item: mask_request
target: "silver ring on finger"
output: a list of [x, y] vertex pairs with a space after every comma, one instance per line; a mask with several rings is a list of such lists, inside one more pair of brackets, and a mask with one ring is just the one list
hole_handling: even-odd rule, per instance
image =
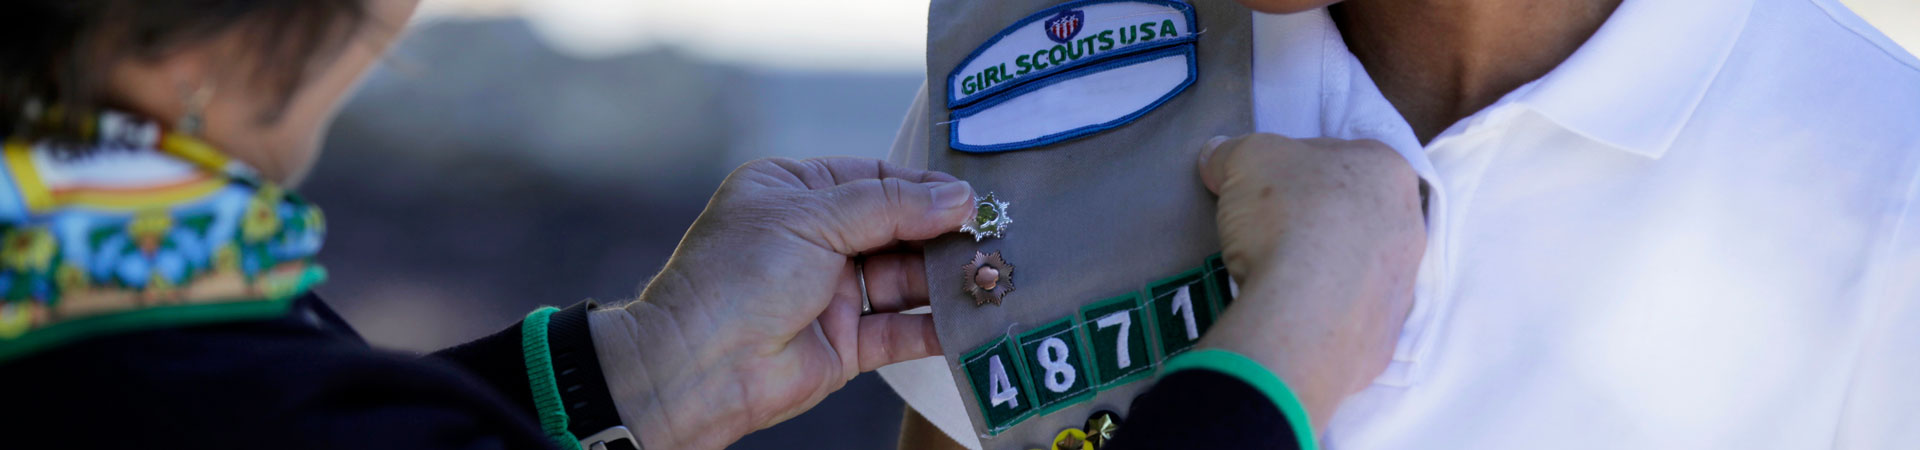
[[859, 287], [861, 295], [861, 316], [874, 314], [874, 311], [871, 302], [867, 284], [864, 273], [864, 258], [856, 258], [854, 261], [856, 276], [859, 282]]

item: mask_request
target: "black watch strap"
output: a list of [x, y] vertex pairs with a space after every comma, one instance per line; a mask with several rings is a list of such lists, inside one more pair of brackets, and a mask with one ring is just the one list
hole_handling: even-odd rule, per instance
[[[548, 340], [555, 380], [568, 420], [568, 430], [574, 437], [584, 440], [589, 437], [606, 435], [608, 430], [623, 427], [595, 349], [587, 313], [599, 306], [588, 299], [551, 314], [548, 326]], [[639, 443], [623, 439], [608, 439], [606, 443], [595, 446], [613, 450], [636, 449]], [[631, 435], [624, 433], [617, 433], [623, 437]], [[592, 443], [583, 442], [583, 447]]]

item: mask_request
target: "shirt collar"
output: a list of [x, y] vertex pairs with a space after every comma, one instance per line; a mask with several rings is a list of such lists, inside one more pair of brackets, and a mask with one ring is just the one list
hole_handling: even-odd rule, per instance
[[1696, 109], [1734, 47], [1746, 23], [1753, 0], [1626, 0], [1584, 45], [1559, 66], [1515, 95], [1514, 103], [1537, 112], [1572, 131], [1614, 147], [1652, 158], [1662, 157]]

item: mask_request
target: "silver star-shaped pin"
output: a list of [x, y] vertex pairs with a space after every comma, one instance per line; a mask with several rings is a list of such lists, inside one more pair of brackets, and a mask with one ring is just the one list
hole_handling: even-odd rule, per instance
[[976, 197], [976, 214], [961, 226], [961, 230], [973, 235], [977, 242], [987, 237], [1003, 237], [1006, 227], [1012, 222], [1008, 213], [1009, 203], [997, 200], [993, 192], [981, 197]]

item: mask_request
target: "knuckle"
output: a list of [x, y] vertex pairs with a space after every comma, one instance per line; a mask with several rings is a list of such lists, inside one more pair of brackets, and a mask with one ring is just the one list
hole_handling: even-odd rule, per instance
[[1268, 133], [1253, 133], [1234, 138], [1222, 143], [1211, 157], [1212, 161], [1211, 166], [1215, 174], [1220, 175], [1224, 185], [1237, 185], [1236, 181], [1244, 178], [1265, 179], [1270, 175], [1285, 169], [1284, 165], [1276, 163], [1286, 158], [1281, 149], [1286, 143], [1288, 138]]
[[744, 195], [750, 195], [761, 188], [794, 186], [800, 179], [799, 162], [788, 158], [761, 158], [752, 160], [738, 166], [723, 179], [715, 194], [716, 199], [725, 200]]
[[940, 355], [942, 352], [939, 337], [935, 327], [929, 325], [918, 328], [921, 334], [919, 341], [919, 355]]
[[1360, 149], [1369, 154], [1396, 154], [1392, 147], [1376, 139], [1360, 139], [1358, 140], [1349, 141], [1349, 145]]
[[[799, 219], [816, 214], [822, 202], [818, 196], [806, 191], [758, 189], [733, 189], [732, 195], [719, 196], [708, 208], [726, 222], [735, 222], [746, 225]], [[730, 187], [722, 186], [721, 191], [729, 191]]]
[[744, 229], [763, 231], [777, 228], [783, 224], [794, 223], [804, 218], [807, 202], [780, 198], [759, 197], [741, 200], [732, 205], [723, 221]]
[[1251, 160], [1243, 161], [1242, 164], [1262, 167], [1268, 170], [1282, 170], [1295, 166], [1308, 159], [1319, 157], [1323, 152], [1315, 152], [1321, 146], [1308, 141], [1296, 140], [1279, 135], [1263, 133], [1249, 136], [1249, 146], [1255, 151], [1249, 151], [1247, 156]]
[[889, 359], [894, 351], [891, 347], [892, 334], [885, 326], [874, 326], [876, 322], [862, 324], [860, 336], [858, 336], [860, 353], [861, 368], [864, 369], [882, 361]]
[[1285, 146], [1293, 140], [1284, 136], [1272, 133], [1266, 133], [1251, 133], [1246, 135], [1242, 138], [1247, 145], [1258, 147], [1271, 148], [1277, 148]]
[[780, 169], [781, 165], [779, 161], [785, 158], [758, 158], [747, 162], [737, 167], [730, 173], [730, 177], [737, 176], [746, 173], [771, 169]]
[[1229, 245], [1223, 247], [1222, 256], [1222, 260], [1231, 273], [1233, 270], [1243, 270], [1249, 267], [1250, 261], [1249, 249], [1242, 245]]
[[1274, 152], [1284, 146], [1287, 139], [1278, 135], [1267, 133], [1253, 133], [1238, 137], [1222, 144], [1221, 150], [1228, 152], [1229, 159], [1240, 159], [1266, 156], [1271, 157]]
[[882, 338], [880, 347], [883, 349], [884, 356], [886, 361], [899, 361], [904, 354], [906, 349], [901, 345], [902, 341], [897, 327], [888, 327], [880, 334]]
[[880, 181], [880, 193], [885, 205], [892, 207], [896, 207], [905, 206], [907, 199], [905, 182], [899, 179], [889, 178]]
[[788, 207], [782, 207], [776, 206], [783, 217], [799, 222], [818, 222], [840, 216], [844, 211], [846, 201], [835, 192], [818, 195], [797, 196], [787, 201]]
[[1369, 179], [1377, 180], [1395, 189], [1413, 189], [1418, 181], [1418, 177], [1404, 157], [1389, 145], [1374, 139], [1348, 141], [1347, 150], [1342, 153], [1350, 156], [1352, 162], [1360, 167], [1359, 172]]
[[833, 171], [828, 160], [820, 158], [805, 159], [793, 162], [799, 168], [794, 172], [809, 189], [822, 189], [836, 185], [839, 181]]
[[887, 181], [870, 179], [843, 185], [836, 189], [829, 190], [826, 202], [844, 214], [857, 215], [871, 215], [893, 204], [894, 188]]
[[789, 158], [771, 157], [753, 159], [739, 166], [729, 174], [728, 179], [732, 180], [751, 175], [767, 173], [772, 174], [794, 174], [794, 169], [799, 163], [795, 160]]

